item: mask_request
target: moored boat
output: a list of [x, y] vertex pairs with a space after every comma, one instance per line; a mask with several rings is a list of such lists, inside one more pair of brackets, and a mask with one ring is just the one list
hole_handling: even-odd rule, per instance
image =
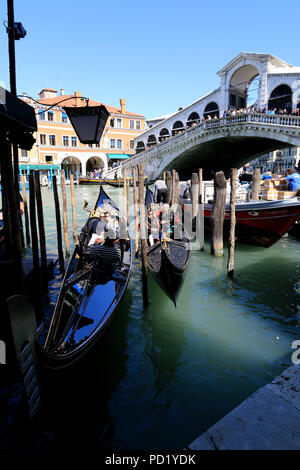
[[78, 184], [104, 184], [104, 179], [94, 178], [83, 177], [79, 177], [78, 180]]
[[[107, 184], [114, 187], [124, 187], [124, 179], [112, 180], [110, 180], [106, 179], [105, 181], [104, 179], [104, 184]], [[144, 185], [147, 186], [152, 184], [152, 181], [145, 180]], [[129, 178], [129, 184], [131, 188], [133, 185], [133, 179], [131, 178]]]
[[[152, 275], [159, 285], [173, 302], [176, 308], [176, 303], [184, 278], [187, 269], [191, 258], [191, 251], [190, 242], [187, 235], [184, 231], [182, 226], [177, 224], [175, 215], [173, 225], [171, 225], [171, 232], [166, 234], [162, 229], [160, 237], [154, 244], [147, 249], [147, 260], [148, 268]], [[147, 206], [153, 202], [152, 191], [147, 186], [146, 193], [145, 202]], [[175, 240], [175, 234], [180, 234], [179, 238]]]
[[[281, 238], [292, 226], [300, 214], [300, 198], [296, 197], [288, 199], [269, 201], [271, 200], [261, 200], [237, 203], [235, 208], [236, 216], [236, 236], [238, 242], [253, 244], [265, 247], [269, 247]], [[205, 228], [210, 230], [210, 218], [214, 204], [204, 203], [204, 218]], [[226, 203], [224, 226], [224, 231], [227, 232], [229, 228], [230, 214], [229, 203]], [[180, 198], [180, 203], [185, 206], [184, 210], [191, 211], [191, 200]]]
[[131, 246], [130, 239], [120, 240], [122, 257], [120, 264], [113, 266], [111, 272], [104, 271], [102, 263], [87, 255], [87, 245], [92, 236], [93, 226], [96, 219], [96, 209], [103, 208], [106, 212], [110, 210], [119, 213], [113, 202], [101, 187], [98, 198], [82, 231], [81, 241], [75, 248], [64, 277], [45, 343], [44, 348], [41, 348], [42, 360], [45, 366], [51, 368], [62, 368], [70, 365], [85, 355], [99, 339], [105, 331], [113, 318], [124, 294], [129, 280], [131, 269]]

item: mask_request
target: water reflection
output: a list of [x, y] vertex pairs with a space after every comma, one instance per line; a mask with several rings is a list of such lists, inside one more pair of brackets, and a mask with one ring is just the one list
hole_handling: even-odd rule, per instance
[[[150, 306], [143, 310], [141, 284], [140, 260], [134, 266], [130, 283], [117, 315], [98, 351], [80, 371], [62, 377], [54, 382], [46, 376], [45, 387], [49, 408], [45, 410], [43, 429], [55, 431], [59, 445], [63, 446], [66, 440], [74, 445], [114, 449], [182, 449], [197, 436], [252, 393], [272, 379], [290, 364], [291, 342], [299, 337], [299, 297], [300, 249], [299, 242], [291, 238], [284, 239], [267, 249], [237, 244], [235, 255], [235, 278], [229, 281], [226, 274], [227, 257], [221, 258], [211, 257], [207, 240], [204, 251], [194, 251], [176, 310], [154, 281], [149, 277]], [[56, 245], [52, 191], [45, 189], [42, 194], [47, 208], [46, 225], [48, 247], [53, 252]], [[93, 203], [97, 195], [98, 187], [75, 187], [78, 227], [84, 224], [87, 215], [82, 209], [84, 198]], [[48, 315], [53, 307], [59, 285], [57, 278], [50, 287]], [[110, 195], [117, 194], [118, 188], [106, 189]], [[72, 229], [69, 225], [70, 241]]]

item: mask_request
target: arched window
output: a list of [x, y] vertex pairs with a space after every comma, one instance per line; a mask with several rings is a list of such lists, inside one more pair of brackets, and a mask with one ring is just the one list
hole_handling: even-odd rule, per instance
[[275, 108], [277, 113], [280, 110], [284, 111], [285, 109], [287, 112], [287, 114], [290, 114], [292, 110], [292, 92], [291, 88], [287, 85], [286, 84], [282, 84], [275, 88], [272, 92], [268, 101], [268, 109], [271, 110], [275, 110]]
[[169, 130], [166, 128], [162, 128], [164, 129], [161, 129], [159, 136], [159, 138], [158, 138], [161, 143], [163, 141], [170, 137]]
[[145, 145], [143, 141], [139, 141], [137, 142], [136, 153], [138, 153], [143, 152], [145, 149]]
[[173, 136], [177, 134], [185, 129], [183, 123], [180, 121], [176, 121], [173, 126], [172, 135]]
[[187, 127], [189, 127], [194, 126], [200, 122], [200, 117], [198, 113], [196, 112], [192, 112], [189, 116], [187, 122], [186, 121]]
[[213, 119], [216, 115], [217, 119], [219, 116], [219, 108], [216, 102], [211, 102], [206, 105], [203, 115], [204, 119], [208, 119], [209, 117]]

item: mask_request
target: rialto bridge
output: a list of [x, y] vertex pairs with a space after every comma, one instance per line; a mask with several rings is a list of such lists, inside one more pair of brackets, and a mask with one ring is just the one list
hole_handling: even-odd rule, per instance
[[[300, 119], [299, 115], [300, 101], [300, 67], [295, 67], [280, 59], [269, 54], [241, 53], [218, 72], [220, 79], [220, 87], [186, 107], [181, 109], [165, 118], [158, 119], [154, 125], [138, 136], [135, 143], [136, 155], [127, 160], [119, 169], [119, 175], [123, 167], [130, 169], [140, 163], [144, 163], [145, 172], [150, 179], [157, 178], [165, 169], [177, 169], [182, 176], [189, 175], [199, 167], [209, 170], [223, 169], [225, 171], [232, 167], [240, 167], [257, 156], [281, 148], [300, 145]], [[255, 99], [252, 93], [256, 94]], [[227, 114], [229, 109], [231, 114]]]

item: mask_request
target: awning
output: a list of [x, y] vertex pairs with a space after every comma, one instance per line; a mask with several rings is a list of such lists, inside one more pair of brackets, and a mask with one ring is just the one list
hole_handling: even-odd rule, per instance
[[108, 158], [111, 159], [127, 159], [134, 155], [132, 154], [117, 154], [107, 153]]
[[45, 165], [39, 164], [35, 165], [31, 164], [19, 164], [19, 169], [22, 170], [46, 170], [44, 171], [51, 170], [59, 170], [61, 169], [61, 165], [44, 164]]

